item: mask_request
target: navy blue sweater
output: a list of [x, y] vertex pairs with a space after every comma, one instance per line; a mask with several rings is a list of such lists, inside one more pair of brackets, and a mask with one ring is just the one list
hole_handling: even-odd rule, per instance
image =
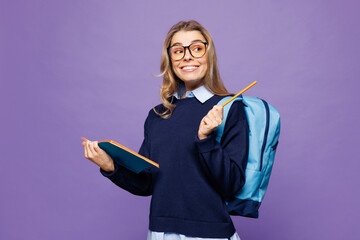
[[[197, 136], [199, 125], [201, 120], [213, 106], [217, 104], [223, 97], [215, 95], [204, 103], [199, 102], [196, 98], [177, 99], [173, 102], [176, 106], [172, 115], [169, 119], [162, 119], [151, 110], [145, 122], [145, 134], [143, 143], [139, 151], [140, 154], [158, 163], [160, 168], [149, 168], [138, 174], [132, 172], [121, 166], [116, 165], [114, 172], [109, 173], [100, 169], [101, 173], [118, 186], [136, 195], [147, 196], [152, 195], [150, 211], [150, 230], [160, 232], [173, 232], [193, 237], [212, 238], [230, 238], [235, 232], [235, 228], [225, 206], [225, 201], [239, 191], [245, 182], [244, 171], [247, 163], [248, 151], [248, 126], [244, 109], [242, 102], [235, 102], [230, 109], [222, 139], [221, 144], [216, 141], [216, 136], [212, 133], [205, 139], [199, 140]], [[161, 104], [155, 108], [161, 112]]]

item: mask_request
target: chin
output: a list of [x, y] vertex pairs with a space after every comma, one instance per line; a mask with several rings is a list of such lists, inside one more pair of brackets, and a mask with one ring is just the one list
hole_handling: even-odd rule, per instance
[[194, 79], [190, 79], [186, 78], [187, 79], [181, 79], [185, 85], [188, 89], [186, 90], [193, 90], [201, 86], [203, 82], [203, 80], [201, 79], [199, 80], [198, 78]]
[[200, 79], [202, 78], [196, 76], [194, 77], [182, 77], [181, 80], [185, 82], [195, 82], [199, 80]]
[[184, 82], [195, 82], [201, 80], [205, 77], [205, 74], [180, 74], [178, 75], [180, 79]]

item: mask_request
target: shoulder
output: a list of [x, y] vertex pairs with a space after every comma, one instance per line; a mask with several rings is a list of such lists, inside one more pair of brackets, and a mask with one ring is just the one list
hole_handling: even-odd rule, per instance
[[167, 110], [166, 109], [163, 105], [164, 104], [159, 104], [151, 108], [148, 112], [148, 114], [146, 120], [147, 122], [151, 122], [154, 119], [161, 118], [157, 113], [161, 114], [162, 113]]
[[152, 117], [159, 117], [158, 113], [159, 114], [160, 114], [166, 111], [166, 109], [164, 105], [163, 104], [159, 104], [150, 109], [148, 115]]
[[157, 115], [155, 111], [159, 112], [163, 108], [162, 104], [160, 104], [152, 108], [148, 111], [148, 114], [145, 120], [144, 125], [145, 132], [146, 132], [150, 131], [152, 124], [153, 123], [155, 119], [159, 117], [159, 115]]

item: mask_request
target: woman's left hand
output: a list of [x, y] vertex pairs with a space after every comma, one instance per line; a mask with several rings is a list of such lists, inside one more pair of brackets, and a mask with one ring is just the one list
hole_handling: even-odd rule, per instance
[[206, 138], [208, 135], [212, 133], [215, 128], [219, 126], [222, 122], [223, 116], [223, 107], [220, 105], [215, 105], [201, 121], [199, 128], [198, 134], [198, 138], [201, 140]]

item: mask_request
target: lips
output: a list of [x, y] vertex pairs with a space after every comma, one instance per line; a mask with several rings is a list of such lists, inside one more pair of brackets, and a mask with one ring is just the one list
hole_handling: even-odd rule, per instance
[[191, 72], [196, 70], [199, 66], [200, 65], [187, 65], [180, 67], [181, 70], [187, 72]]

